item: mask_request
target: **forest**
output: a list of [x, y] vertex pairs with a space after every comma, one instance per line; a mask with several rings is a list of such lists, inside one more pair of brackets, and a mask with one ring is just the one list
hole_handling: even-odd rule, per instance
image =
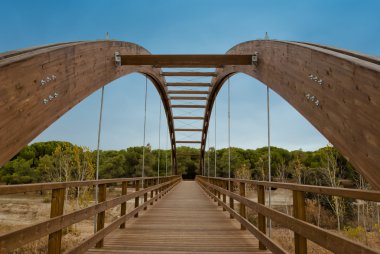
[[[31, 144], [23, 149], [0, 169], [0, 182], [7, 184], [16, 184], [61, 181], [85, 180], [94, 179], [95, 175], [97, 153], [88, 148], [61, 141], [51, 141]], [[305, 151], [299, 150], [291, 151], [281, 148], [271, 147], [271, 173], [273, 180], [277, 181], [332, 186], [346, 185], [360, 187], [363, 181], [360, 176], [346, 159], [334, 148], [334, 147], [328, 146], [315, 151]], [[99, 178], [112, 178], [141, 176], [143, 147], [130, 147], [119, 151], [111, 150], [100, 151]], [[231, 177], [262, 180], [268, 180], [268, 148], [246, 149], [231, 147]], [[149, 144], [145, 147], [145, 176], [157, 176], [160, 167], [160, 175], [172, 174], [171, 161], [171, 152], [167, 150], [152, 150]], [[197, 174], [201, 174], [199, 160], [199, 149], [187, 147], [177, 147], [178, 172], [185, 178], [191, 178]], [[229, 149], [225, 148], [216, 151], [216, 176], [228, 177], [228, 163]], [[215, 176], [215, 149], [211, 147], [205, 156], [205, 175]]]

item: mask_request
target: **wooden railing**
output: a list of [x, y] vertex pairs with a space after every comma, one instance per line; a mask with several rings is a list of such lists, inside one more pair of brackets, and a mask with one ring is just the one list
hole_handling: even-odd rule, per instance
[[[197, 175], [196, 179], [204, 190], [221, 206], [230, 213], [231, 218], [234, 218], [240, 222], [242, 229], [247, 229], [259, 239], [259, 249], [268, 249], [275, 253], [288, 253], [282, 248], [266, 235], [266, 217], [270, 219], [294, 232], [294, 241], [295, 253], [300, 254], [307, 254], [307, 239], [311, 240], [324, 248], [336, 253], [354, 254], [361, 253], [380, 253], [379, 251], [351, 240], [345, 237], [306, 222], [305, 201], [305, 192], [312, 193], [371, 201], [380, 202], [380, 191], [360, 190], [296, 184], [236, 179], [218, 178], [209, 178]], [[293, 217], [265, 206], [265, 188], [279, 188], [293, 190]], [[248, 199], [245, 195], [246, 185], [251, 185], [255, 187], [257, 191], [257, 202]], [[248, 221], [246, 214], [246, 208], [250, 208], [258, 214], [258, 218], [257, 227]], [[241, 205], [238, 213], [234, 208], [234, 201], [238, 201]], [[235, 193], [233, 186], [239, 186], [239, 194]], [[229, 197], [229, 205], [226, 201], [227, 196]]]
[[[86, 219], [96, 216], [96, 233], [72, 249], [69, 250], [65, 253], [81, 253], [94, 246], [100, 249], [103, 245], [103, 240], [105, 236], [117, 228], [124, 228], [126, 220], [134, 216], [137, 217], [139, 212], [143, 209], [147, 209], [148, 205], [167, 193], [172, 188], [182, 179], [178, 176], [171, 176], [158, 178], [153, 177], [139, 178], [130, 178], [108, 179], [101, 180], [49, 183], [0, 186], [0, 195], [30, 192], [51, 190], [51, 204], [50, 219], [10, 232], [0, 235], [0, 253], [5, 253], [48, 235], [48, 253], [62, 253], [61, 243], [62, 237], [62, 230], [74, 224]], [[98, 185], [98, 203], [83, 209], [65, 214], [63, 215], [66, 189], [74, 187], [94, 186]], [[105, 211], [120, 204], [121, 210], [120, 217], [112, 222], [106, 227], [104, 227], [105, 217]], [[122, 191], [120, 196], [106, 201], [107, 185], [114, 185], [121, 184]], [[131, 212], [127, 213], [127, 201], [135, 198], [135, 207]], [[136, 190], [131, 193], [127, 193], [127, 189], [128, 183], [132, 183]], [[144, 202], [140, 204], [140, 197], [143, 197]], [[148, 201], [148, 193], [150, 193], [150, 198]], [[141, 185], [145, 187], [140, 190]]]

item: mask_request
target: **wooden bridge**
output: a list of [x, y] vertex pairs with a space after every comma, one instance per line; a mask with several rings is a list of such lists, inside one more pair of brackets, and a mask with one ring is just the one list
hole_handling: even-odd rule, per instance
[[117, 252], [130, 253], [188, 253], [192, 252], [205, 253], [268, 253], [259, 249], [258, 241], [249, 232], [240, 230], [240, 225], [235, 221], [230, 219], [228, 215], [222, 213], [220, 208], [211, 201], [197, 183], [193, 181], [181, 181], [173, 190], [163, 197], [161, 201], [136, 219], [127, 224], [125, 230], [117, 230], [113, 232], [105, 239], [103, 248], [99, 249], [92, 249], [87, 253], [113, 253]]
[[[197, 177], [195, 181], [183, 181], [177, 176], [159, 178], [132, 178], [91, 181], [0, 186], [0, 195], [40, 191], [51, 191], [51, 219], [14, 231], [0, 235], [0, 252], [5, 253], [48, 235], [48, 253], [62, 253], [62, 233], [64, 229], [81, 221], [97, 215], [96, 233], [65, 253], [219, 253], [288, 253], [284, 249], [270, 238], [266, 233], [266, 218], [270, 219], [283, 227], [294, 231], [294, 241], [295, 253], [307, 253], [307, 239], [335, 253], [379, 253], [379, 250], [375, 250], [337, 234], [306, 222], [305, 203], [305, 193], [313, 193], [380, 202], [380, 192], [350, 189], [236, 179]], [[76, 188], [99, 185], [99, 203], [80, 210], [65, 214], [63, 212], [66, 188]], [[293, 217], [265, 205], [266, 188], [286, 188], [293, 191]], [[122, 206], [120, 216], [105, 227], [106, 211], [118, 205]], [[107, 185], [114, 185], [120, 183], [122, 190], [121, 195], [107, 200]], [[257, 190], [257, 201], [246, 198], [246, 188]], [[126, 201], [134, 199], [135, 209], [127, 211]], [[258, 215], [257, 223], [247, 217], [247, 211]], [[133, 185], [135, 192], [127, 193], [127, 187]]]
[[[161, 98], [168, 124], [171, 151], [173, 176], [159, 178], [155, 177], [108, 179], [89, 181], [67, 182], [6, 186], [0, 186], [0, 195], [40, 191], [51, 191], [51, 207], [50, 218], [32, 225], [0, 235], [0, 252], [4, 254], [43, 237], [48, 237], [48, 253], [62, 253], [63, 230], [86, 219], [96, 217], [96, 229], [94, 234], [65, 253], [103, 252], [108, 253], [185, 253], [193, 252], [212, 253], [226, 252], [231, 253], [287, 253], [266, 232], [268, 219], [294, 232], [294, 248], [296, 253], [307, 253], [307, 240], [311, 241], [334, 253], [380, 253], [373, 249], [339, 235], [306, 222], [305, 193], [311, 193], [380, 202], [380, 178], [379, 169], [380, 147], [380, 59], [351, 51], [309, 43], [263, 40], [245, 42], [237, 45], [223, 55], [151, 55], [146, 49], [133, 43], [107, 40], [103, 41], [61, 43], [8, 52], [0, 54], [0, 166], [9, 160], [58, 118], [95, 91], [121, 76], [136, 72], [151, 80]], [[244, 73], [259, 80], [286, 100], [297, 110], [339, 150], [372, 186], [374, 190], [359, 190], [225, 178], [212, 178], [198, 175], [195, 182], [185, 182], [177, 175], [177, 144], [199, 144], [199, 169], [205, 176], [205, 151], [212, 110], [219, 91], [229, 78], [236, 73]], [[68, 188], [91, 188], [95, 186], [99, 189], [98, 202], [80, 210], [64, 214], [65, 194]], [[265, 197], [267, 190], [273, 188], [283, 188], [293, 191], [293, 217], [267, 206]], [[210, 83], [170, 83], [164, 78], [188, 76], [211, 77]], [[201, 120], [202, 128], [176, 128], [175, 120]], [[200, 132], [200, 140], [176, 140], [177, 132]], [[120, 215], [105, 227], [106, 211], [120, 205]], [[205, 109], [202, 115], [175, 115], [176, 110], [192, 108]], [[107, 187], [121, 185], [121, 196], [107, 199]], [[215, 71], [167, 71], [160, 68], [215, 68]], [[257, 200], [252, 200], [245, 196], [247, 187], [257, 191]], [[128, 200], [134, 201], [134, 210], [127, 211]], [[257, 221], [247, 216], [247, 211], [257, 217]], [[134, 192], [127, 192], [128, 186], [135, 188]], [[188, 102], [178, 104], [178, 100]]]

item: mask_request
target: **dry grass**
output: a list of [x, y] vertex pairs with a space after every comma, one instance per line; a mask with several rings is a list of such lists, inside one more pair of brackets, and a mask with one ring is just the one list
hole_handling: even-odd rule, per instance
[[[27, 193], [25, 194], [17, 194], [0, 196], [0, 234], [23, 228], [48, 219], [50, 215], [50, 193], [46, 193], [42, 195], [35, 193]], [[70, 249], [78, 244], [93, 234], [93, 218], [89, 218], [71, 226], [63, 230], [62, 247], [63, 251]], [[27, 244], [10, 252], [15, 254], [22, 253], [46, 253], [47, 251], [48, 236], [45, 237]], [[108, 224], [119, 216], [120, 212], [120, 205], [106, 211], [106, 224]], [[65, 214], [77, 210], [76, 204], [75, 200], [69, 200], [65, 206]], [[120, 190], [116, 188], [113, 190], [107, 192], [107, 199], [110, 199], [120, 195]], [[134, 199], [128, 205], [129, 210], [131, 210], [134, 202]], [[82, 208], [90, 205], [94, 203], [88, 202], [86, 206], [82, 206]], [[131, 192], [133, 190], [127, 190]]]

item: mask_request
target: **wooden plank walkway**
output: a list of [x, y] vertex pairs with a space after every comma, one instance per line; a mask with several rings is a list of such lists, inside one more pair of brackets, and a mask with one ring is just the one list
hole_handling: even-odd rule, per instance
[[258, 241], [250, 232], [240, 230], [240, 224], [234, 220], [230, 219], [228, 214], [222, 211], [204, 192], [195, 181], [183, 181], [151, 208], [151, 205], [146, 212], [140, 213], [139, 217], [126, 223], [126, 229], [118, 229], [105, 238], [103, 249], [91, 249], [88, 253], [96, 254], [103, 253], [216, 253], [270, 253], [267, 251], [258, 250]]

